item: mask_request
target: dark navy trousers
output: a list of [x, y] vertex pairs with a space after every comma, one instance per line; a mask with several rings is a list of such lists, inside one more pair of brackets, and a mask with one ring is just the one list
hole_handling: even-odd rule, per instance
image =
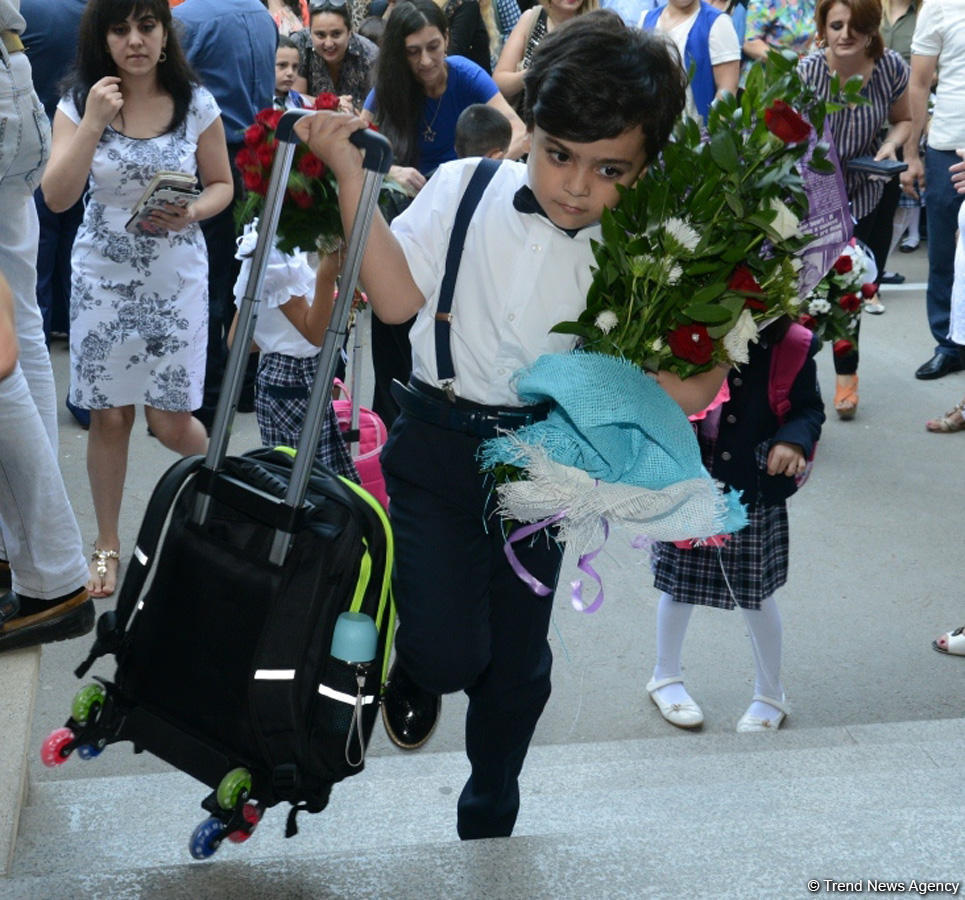
[[[395, 541], [394, 589], [399, 618], [395, 649], [402, 668], [422, 687], [437, 694], [465, 690], [469, 698], [466, 726], [466, 748], [472, 771], [458, 801], [458, 834], [464, 839], [511, 835], [519, 808], [518, 778], [535, 726], [550, 695], [551, 653], [547, 638], [553, 598], [536, 596], [513, 572], [504, 554], [501, 521], [494, 515], [491, 485], [479, 471], [478, 438], [419, 422], [402, 412], [394, 424], [381, 457], [391, 500], [390, 513]], [[563, 548], [542, 532], [534, 541], [515, 544], [520, 562], [546, 586], [556, 588]]]

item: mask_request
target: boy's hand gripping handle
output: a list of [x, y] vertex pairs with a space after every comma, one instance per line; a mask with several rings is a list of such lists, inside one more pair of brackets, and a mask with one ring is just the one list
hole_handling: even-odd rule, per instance
[[[350, 138], [351, 142], [363, 152], [363, 168], [383, 175], [388, 172], [392, 161], [392, 152], [390, 143], [383, 135], [371, 129], [363, 129], [353, 133]], [[315, 110], [293, 109], [285, 112], [278, 124], [275, 134], [279, 141], [296, 144], [300, 138], [294, 133], [294, 124], [305, 115], [313, 115]]]

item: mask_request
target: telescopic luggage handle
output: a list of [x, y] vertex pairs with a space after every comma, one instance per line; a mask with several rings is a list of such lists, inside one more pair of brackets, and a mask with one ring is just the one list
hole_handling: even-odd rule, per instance
[[[298, 509], [304, 499], [323, 422], [323, 412], [330, 398], [338, 349], [343, 344], [351, 305], [358, 279], [363, 251], [376, 207], [383, 177], [392, 163], [391, 146], [385, 137], [369, 128], [352, 133], [351, 142], [363, 152], [364, 181], [354, 224], [350, 235], [339, 286], [339, 294], [321, 350], [317, 377], [312, 389], [290, 482], [283, 503], [291, 510]], [[231, 424], [237, 409], [248, 352], [254, 332], [258, 301], [261, 295], [269, 255], [277, 228], [298, 137], [294, 130], [295, 123], [304, 116], [315, 114], [309, 110], [289, 110], [280, 119], [276, 130], [279, 146], [274, 158], [249, 276], [240, 309], [235, 338], [228, 357], [219, 403], [215, 413], [204, 469], [210, 474], [219, 471], [226, 456]], [[292, 536], [290, 532], [280, 528], [275, 532], [269, 559], [277, 565], [283, 564]], [[200, 524], [206, 522], [212, 498], [207, 490], [198, 492], [194, 520]]]

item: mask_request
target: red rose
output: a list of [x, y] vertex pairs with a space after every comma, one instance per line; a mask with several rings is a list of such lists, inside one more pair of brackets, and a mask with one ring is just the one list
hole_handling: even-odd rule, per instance
[[258, 165], [258, 160], [249, 147], [242, 147], [236, 155], [235, 160], [236, 167], [240, 170], [254, 165]]
[[848, 354], [854, 349], [854, 345], [850, 340], [844, 339], [838, 339], [833, 344], [833, 354], [836, 356], [843, 356]]
[[853, 270], [853, 261], [851, 255], [841, 255], [835, 262], [833, 266], [834, 271], [838, 274], [845, 274]]
[[305, 191], [295, 191], [289, 190], [287, 193], [293, 202], [301, 209], [307, 209], [311, 207], [313, 202], [312, 199], [311, 194]]
[[782, 100], [776, 100], [771, 107], [765, 111], [765, 124], [768, 129], [785, 143], [789, 144], [802, 142], [808, 138], [811, 132], [811, 125], [804, 119], [790, 106]]
[[857, 294], [853, 293], [849, 293], [842, 296], [837, 300], [841, 308], [850, 313], [856, 313], [860, 308], [861, 304], [861, 300]]
[[878, 285], [874, 283], [866, 283], [861, 286], [861, 294], [865, 299], [869, 299], [875, 296], [878, 291]]
[[816, 330], [818, 323], [816, 318], [808, 314], [802, 314], [798, 319], [799, 324], [800, 324], [812, 331]]
[[264, 141], [267, 133], [263, 125], [257, 123], [248, 127], [244, 133], [244, 143], [249, 147], [256, 147]]
[[[728, 287], [737, 293], [762, 295], [763, 291], [749, 268], [745, 264], [740, 264], [734, 270], [728, 281]], [[762, 311], [767, 309], [766, 303], [756, 297], [745, 297], [744, 307]]]
[[713, 348], [713, 343], [704, 325], [692, 324], [679, 327], [668, 335], [668, 343], [675, 356], [699, 365], [709, 362], [712, 356]]
[[728, 282], [728, 286], [731, 290], [744, 293], [750, 292], [760, 294], [763, 290], [757, 282], [749, 268], [745, 264], [740, 264], [734, 270]]
[[328, 110], [337, 111], [339, 107], [339, 95], [328, 92], [322, 92], [316, 97], [313, 108], [316, 110]]
[[248, 169], [242, 172], [243, 181], [246, 189], [253, 192], [261, 194], [266, 193], [261, 188], [263, 180], [259, 172]]
[[283, 110], [278, 110], [270, 109], [264, 109], [258, 112], [255, 117], [255, 122], [260, 124], [273, 131], [277, 128], [279, 122], [283, 114]]
[[274, 150], [265, 144], [262, 144], [254, 150], [256, 159], [262, 168], [270, 169], [273, 163], [274, 157]]
[[325, 166], [321, 159], [310, 153], [305, 153], [298, 162], [297, 169], [300, 173], [310, 178], [317, 178], [322, 176], [325, 171]]

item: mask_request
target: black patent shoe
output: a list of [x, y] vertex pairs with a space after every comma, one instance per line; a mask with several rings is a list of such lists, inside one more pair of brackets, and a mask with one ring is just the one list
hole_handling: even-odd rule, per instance
[[420, 687], [409, 677], [396, 660], [391, 668], [382, 693], [381, 712], [384, 725], [390, 740], [401, 749], [414, 750], [426, 743], [434, 731], [441, 711], [441, 697]]
[[965, 366], [959, 354], [947, 354], [936, 351], [933, 357], [916, 370], [915, 377], [921, 380], [933, 380], [955, 372], [961, 371]]

